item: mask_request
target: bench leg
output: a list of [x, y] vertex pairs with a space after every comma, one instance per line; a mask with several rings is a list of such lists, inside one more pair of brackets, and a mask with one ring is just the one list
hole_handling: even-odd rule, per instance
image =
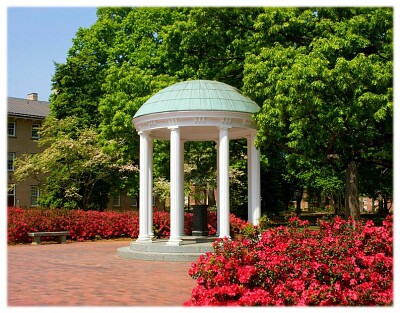
[[59, 236], [58, 239], [58, 243], [63, 244], [67, 243], [66, 242], [66, 237], [64, 234], [63, 236]]
[[41, 243], [41, 237], [39, 236], [35, 236], [33, 237], [32, 238], [32, 243], [30, 244], [35, 245], [40, 245]]

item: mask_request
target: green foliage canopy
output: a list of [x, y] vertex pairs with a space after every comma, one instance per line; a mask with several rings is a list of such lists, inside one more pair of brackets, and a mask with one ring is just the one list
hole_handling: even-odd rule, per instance
[[288, 154], [289, 159], [297, 158], [303, 165], [308, 163], [310, 167], [302, 169], [310, 171], [315, 166], [329, 166], [339, 173], [348, 168], [350, 164], [388, 167], [392, 166], [393, 75], [392, 35], [393, 21], [391, 9], [362, 8], [358, 9], [342, 8], [325, 8], [321, 9], [266, 9], [264, 14], [260, 14], [255, 25], [257, 30], [258, 52], [247, 54], [244, 75], [244, 91], [264, 106], [255, 118], [259, 128], [258, 141], [260, 145], [276, 145]]
[[[392, 162], [393, 76], [393, 11], [389, 8], [98, 8], [98, 21], [89, 29], [79, 29], [70, 50], [65, 64], [57, 64], [53, 82], [54, 94], [51, 98], [52, 115], [60, 120], [74, 115], [78, 126], [91, 128], [99, 135], [97, 139], [104, 153], [119, 156], [120, 164], [139, 164], [138, 137], [131, 123], [132, 117], [140, 106], [153, 94], [163, 88], [181, 80], [194, 79], [219, 80], [241, 89], [263, 108], [255, 117], [258, 128], [258, 143], [262, 153], [262, 180], [265, 185], [273, 183], [281, 189], [270, 190], [285, 203], [289, 197], [288, 190], [297, 186], [319, 188], [333, 192], [344, 188], [344, 173], [354, 163], [360, 175], [362, 192], [375, 192], [391, 188], [371, 188], [364, 176], [369, 167], [376, 173], [391, 173]], [[155, 145], [155, 176], [168, 179], [168, 167], [164, 165], [168, 155], [168, 142]], [[202, 172], [205, 167], [212, 169], [215, 161], [212, 150], [199, 165]], [[232, 156], [241, 156], [246, 144], [231, 144]], [[245, 172], [244, 159], [231, 159], [233, 168]], [[185, 157], [194, 162], [197, 157], [192, 146], [187, 145]], [[126, 183], [137, 191], [137, 174], [131, 173]], [[235, 198], [245, 200], [246, 189]], [[379, 184], [390, 184], [390, 179], [384, 179]], [[121, 187], [125, 182], [116, 180]]]
[[[15, 176], [17, 180], [24, 180], [29, 176], [37, 177], [38, 181], [45, 187], [41, 189], [39, 203], [47, 207], [64, 208], [71, 208], [102, 210], [106, 207], [109, 200], [109, 194], [114, 188], [112, 182], [118, 178], [122, 179], [132, 172], [137, 172], [137, 168], [122, 163], [118, 156], [104, 153], [99, 142], [99, 136], [93, 128], [79, 128], [76, 117], [68, 117], [60, 120], [50, 117], [44, 123], [39, 144], [45, 148], [43, 153], [31, 155], [23, 155], [16, 160]], [[47, 175], [46, 180], [38, 173]]]

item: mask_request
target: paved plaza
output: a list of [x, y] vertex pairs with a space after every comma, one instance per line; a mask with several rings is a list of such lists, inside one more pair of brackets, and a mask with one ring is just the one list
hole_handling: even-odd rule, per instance
[[175, 262], [134, 260], [124, 259], [117, 256], [117, 248], [128, 246], [131, 241], [120, 241], [102, 240], [91, 242], [67, 242], [67, 244], [45, 243], [39, 246], [25, 245], [8, 246], [8, 306], [15, 306], [179, 306], [190, 298], [192, 289], [196, 286], [196, 282], [187, 273], [192, 262]]

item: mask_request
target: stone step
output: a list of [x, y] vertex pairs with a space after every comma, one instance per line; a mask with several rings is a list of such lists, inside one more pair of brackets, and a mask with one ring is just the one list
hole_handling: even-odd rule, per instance
[[196, 261], [200, 255], [213, 251], [213, 243], [216, 239], [216, 237], [205, 237], [183, 236], [180, 245], [167, 245], [169, 239], [160, 239], [149, 242], [141, 242], [135, 241], [131, 242], [129, 246], [120, 248], [116, 251], [118, 256], [129, 259], [152, 260], [175, 261]]
[[148, 252], [161, 253], [202, 253], [209, 252], [213, 251], [211, 242], [197, 243], [196, 242], [182, 241], [182, 245], [176, 246], [167, 245], [168, 240], [158, 240], [151, 243], [130, 242], [130, 249], [134, 251]]
[[218, 237], [216, 236], [182, 236], [181, 238], [184, 242], [188, 241], [189, 242], [194, 242], [198, 243], [207, 242], [214, 242], [216, 241]]
[[117, 249], [117, 256], [127, 259], [139, 260], [158, 261], [166, 261], [189, 262], [195, 262], [199, 258], [202, 253], [190, 253], [186, 252], [176, 253], [157, 252], [137, 251], [132, 250], [130, 247], [122, 247]]

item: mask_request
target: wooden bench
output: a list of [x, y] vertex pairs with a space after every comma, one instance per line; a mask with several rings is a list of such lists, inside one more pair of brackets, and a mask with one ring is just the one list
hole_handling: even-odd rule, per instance
[[32, 232], [28, 233], [28, 236], [32, 237], [32, 245], [40, 245], [41, 243], [41, 237], [57, 237], [58, 243], [65, 244], [66, 242], [66, 236], [69, 235], [69, 231], [58, 231], [54, 232]]

